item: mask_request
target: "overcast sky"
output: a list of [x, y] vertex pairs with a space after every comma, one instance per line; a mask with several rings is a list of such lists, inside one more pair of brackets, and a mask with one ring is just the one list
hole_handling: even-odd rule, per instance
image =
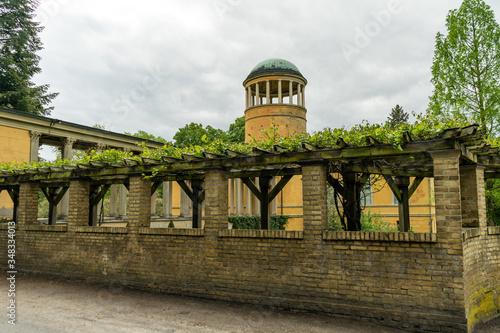
[[[50, 117], [91, 126], [98, 123], [115, 132], [144, 130], [171, 140], [177, 129], [192, 121], [226, 130], [235, 118], [244, 115], [245, 100], [242, 82], [257, 63], [268, 58], [284, 58], [295, 64], [307, 80], [306, 102], [309, 133], [328, 127], [351, 126], [365, 119], [371, 122], [384, 122], [395, 104], [401, 104], [407, 112], [425, 112], [432, 89], [430, 69], [434, 50], [434, 40], [438, 30], [446, 34], [445, 21], [448, 10], [460, 7], [460, 0], [382, 0], [356, 0], [352, 1], [304, 0], [271, 1], [257, 0], [172, 0], [168, 1], [42, 0], [37, 17], [46, 28], [40, 35], [45, 49], [40, 52], [42, 73], [35, 78], [36, 84], [51, 84], [50, 91], [61, 93], [52, 103], [55, 108]], [[496, 13], [500, 13], [500, 2], [491, 0], [486, 1]]]

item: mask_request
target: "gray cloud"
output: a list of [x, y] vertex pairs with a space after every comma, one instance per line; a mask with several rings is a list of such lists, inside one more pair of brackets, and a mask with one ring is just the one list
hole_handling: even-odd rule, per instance
[[[254, 65], [267, 58], [282, 57], [296, 64], [308, 81], [306, 92], [306, 105], [308, 109], [308, 130], [313, 131], [326, 127], [350, 126], [366, 119], [372, 122], [384, 121], [395, 104], [403, 105], [407, 111], [424, 112], [433, 87], [429, 83], [435, 36], [438, 31], [445, 32], [445, 20], [448, 10], [460, 7], [460, 0], [434, 1], [429, 0], [339, 1], [262, 1], [235, 0], [149, 1], [141, 2], [126, 0], [118, 2], [55, 0], [44, 0], [39, 10], [40, 18], [47, 26], [41, 36], [45, 49], [40, 53], [43, 73], [36, 77], [36, 83], [51, 83], [51, 90], [60, 94], [54, 102], [53, 117], [88, 125], [100, 123], [117, 132], [144, 130], [171, 140], [178, 128], [192, 121], [225, 129], [244, 112], [243, 81]], [[500, 5], [488, 2], [498, 13]], [[353, 47], [347, 57], [345, 45]]]

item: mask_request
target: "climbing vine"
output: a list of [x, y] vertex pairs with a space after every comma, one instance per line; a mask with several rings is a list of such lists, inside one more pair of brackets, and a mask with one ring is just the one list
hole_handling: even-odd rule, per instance
[[[278, 128], [274, 125], [268, 130], [263, 130], [262, 139], [251, 138], [251, 143], [243, 143], [225, 142], [219, 139], [207, 143], [203, 145], [198, 145], [181, 148], [175, 146], [170, 142], [159, 148], [153, 149], [146, 147], [144, 143], [140, 145], [143, 151], [140, 155], [135, 155], [131, 152], [126, 152], [114, 149], [108, 149], [101, 151], [90, 150], [85, 152], [77, 153], [72, 160], [64, 160], [33, 162], [12, 163], [0, 162], [0, 171], [8, 171], [54, 167], [65, 165], [87, 164], [93, 162], [122, 163], [124, 159], [131, 159], [143, 164], [141, 157], [152, 159], [159, 159], [164, 156], [176, 158], [181, 158], [183, 154], [188, 154], [202, 157], [204, 152], [224, 156], [227, 150], [244, 153], [251, 153], [253, 147], [269, 150], [275, 145], [279, 145], [286, 151], [292, 152], [300, 150], [303, 142], [322, 148], [340, 148], [339, 139], [351, 146], [365, 146], [367, 135], [382, 143], [391, 144], [400, 149], [404, 143], [403, 138], [403, 132], [407, 132], [414, 140], [424, 140], [436, 138], [444, 130], [449, 128], [464, 127], [471, 124], [470, 120], [451, 118], [443, 120], [427, 115], [413, 115], [417, 118], [413, 124], [402, 124], [396, 127], [391, 127], [380, 123], [371, 124], [365, 121], [350, 128], [342, 127], [333, 129], [328, 127], [321, 131], [310, 133], [305, 133], [290, 137], [281, 137], [278, 133]], [[488, 143], [496, 146], [500, 144], [499, 139], [485, 138]]]

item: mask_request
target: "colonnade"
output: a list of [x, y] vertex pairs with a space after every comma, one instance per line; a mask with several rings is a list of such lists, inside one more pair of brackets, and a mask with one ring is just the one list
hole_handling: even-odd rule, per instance
[[[280, 80], [267, 80], [250, 84], [245, 88], [246, 96], [246, 107], [247, 109], [252, 107], [269, 104], [273, 104], [273, 98], [277, 98], [277, 104], [287, 104], [305, 107], [305, 84], [295, 81], [278, 79]], [[293, 95], [297, 95], [297, 100], [294, 105]], [[284, 98], [288, 96], [288, 103], [284, 103]]]

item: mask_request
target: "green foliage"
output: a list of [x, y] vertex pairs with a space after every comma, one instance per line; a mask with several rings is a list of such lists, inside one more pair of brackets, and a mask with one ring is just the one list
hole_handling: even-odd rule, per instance
[[168, 226], [168, 228], [175, 228], [175, 226], [172, 220], [170, 220]]
[[[261, 220], [260, 216], [229, 216], [229, 222], [233, 224], [233, 229], [261, 229]], [[289, 216], [281, 215], [273, 215], [270, 217], [271, 227], [272, 230], [285, 230], [285, 226], [288, 222]]]
[[192, 146], [198, 145], [202, 145], [213, 141], [219, 139], [223, 141], [227, 141], [227, 135], [224, 131], [220, 129], [216, 129], [208, 125], [204, 128], [202, 124], [192, 122], [184, 127], [179, 129], [175, 135], [174, 134], [175, 145], [182, 148]]
[[464, 0], [459, 9], [449, 11], [446, 20], [448, 35], [437, 34], [432, 70], [433, 77], [431, 81], [434, 85], [434, 91], [429, 103], [428, 112], [441, 117], [452, 117], [459, 118], [472, 117], [473, 121], [478, 123], [486, 134], [499, 134], [500, 108], [500, 26], [495, 20], [494, 13], [488, 5], [482, 0]]
[[[371, 136], [382, 143], [391, 144], [400, 149], [404, 143], [402, 133], [407, 130], [414, 140], [424, 140], [436, 138], [444, 129], [471, 125], [470, 120], [458, 118], [439, 118], [431, 114], [426, 115], [416, 115], [416, 121], [411, 124], [401, 124], [395, 128], [391, 128], [385, 124], [371, 124], [365, 121], [348, 129], [344, 127], [333, 129], [329, 128], [310, 134], [306, 133], [291, 137], [279, 137], [277, 128], [273, 127], [268, 131], [263, 131], [264, 140], [260, 141], [255, 140], [250, 144], [242, 142], [228, 142], [221, 139], [216, 139], [202, 145], [193, 145], [186, 147], [177, 147], [169, 142], [159, 148], [151, 149], [140, 143], [143, 151], [139, 157], [129, 152], [124, 152], [119, 150], [107, 149], [100, 152], [93, 150], [81, 153], [76, 153], [71, 161], [59, 159], [51, 162], [42, 161], [31, 163], [10, 163], [0, 162], [0, 170], [11, 171], [18, 169], [34, 169], [38, 167], [58, 166], [66, 164], [75, 165], [79, 163], [100, 162], [121, 163], [126, 158], [135, 160], [142, 164], [141, 157], [158, 159], [164, 156], [179, 158], [184, 154], [189, 154], [202, 157], [204, 152], [225, 155], [227, 149], [244, 153], [251, 153], [253, 145], [263, 149], [271, 150], [274, 144], [278, 144], [290, 152], [302, 150], [302, 142], [307, 142], [321, 148], [340, 148], [337, 141], [340, 137], [351, 146], [366, 146], [366, 136]], [[498, 140], [489, 136], [485, 141], [495, 146], [499, 146]]]
[[492, 222], [494, 224], [500, 226], [500, 179], [492, 179], [487, 181], [486, 190], [487, 212], [487, 220]]
[[38, 23], [34, 21], [36, 8], [39, 0], [5, 0], [0, 2], [0, 107], [12, 108], [34, 114], [43, 115], [48, 115], [54, 107], [46, 107], [58, 94], [48, 92], [49, 84], [37, 86], [32, 82], [33, 76], [41, 72], [39, 65], [40, 57], [35, 53], [43, 49], [41, 41], [38, 35], [43, 29]]
[[244, 142], [245, 140], [245, 116], [242, 116], [235, 119], [234, 123], [231, 124], [228, 131], [227, 132], [227, 141], [230, 142]]
[[169, 144], [170, 142], [162, 137], [160, 136], [156, 136], [145, 131], [141, 130], [140, 130], [133, 134], [132, 134], [128, 132], [124, 132], [124, 134], [136, 137], [142, 139], [150, 140], [160, 142], [165, 144]]
[[403, 107], [399, 106], [399, 104], [397, 104], [393, 109], [392, 107], [391, 112], [387, 120], [387, 125], [391, 128], [395, 128], [399, 125], [402, 125], [408, 123], [409, 116], [407, 112], [404, 111]]
[[362, 211], [361, 218], [361, 231], [385, 232], [398, 232], [399, 230], [398, 226], [391, 225], [390, 223], [383, 221], [383, 215], [376, 213], [372, 213], [368, 210], [366, 211]]

